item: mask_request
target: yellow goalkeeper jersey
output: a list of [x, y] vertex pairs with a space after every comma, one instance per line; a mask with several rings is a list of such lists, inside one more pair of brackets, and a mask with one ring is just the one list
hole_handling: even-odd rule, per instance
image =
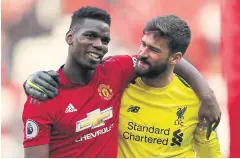
[[135, 84], [130, 84], [124, 93], [121, 104], [119, 124], [119, 130], [118, 157], [122, 157], [133, 158], [138, 157], [142, 158], [169, 157], [179, 157], [183, 158], [188, 157], [223, 157], [220, 151], [220, 147], [215, 131], [211, 135], [210, 140], [206, 140], [206, 131], [201, 132], [197, 126], [198, 122], [198, 114], [200, 103], [198, 98], [188, 84], [178, 76], [175, 75], [171, 83], [165, 87], [161, 88], [155, 88], [145, 85], [140, 78], [135, 79]]

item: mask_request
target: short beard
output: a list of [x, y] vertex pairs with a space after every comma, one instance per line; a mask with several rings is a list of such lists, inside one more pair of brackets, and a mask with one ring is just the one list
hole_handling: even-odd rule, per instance
[[150, 64], [148, 69], [149, 70], [147, 70], [143, 72], [138, 71], [137, 65], [135, 69], [137, 71], [135, 71], [137, 76], [142, 77], [153, 78], [157, 76], [161, 75], [165, 73], [168, 67], [168, 63], [167, 62], [163, 64], [159, 67], [157, 68], [155, 68], [153, 69]]

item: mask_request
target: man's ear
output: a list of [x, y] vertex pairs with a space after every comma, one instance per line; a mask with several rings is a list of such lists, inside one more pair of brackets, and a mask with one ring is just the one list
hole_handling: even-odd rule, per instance
[[73, 32], [74, 31], [70, 30], [66, 33], [65, 40], [66, 41], [68, 45], [72, 45], [73, 43]]
[[181, 60], [183, 55], [182, 54], [181, 52], [176, 52], [178, 53], [173, 54], [171, 58], [170, 59], [170, 64], [176, 64]]

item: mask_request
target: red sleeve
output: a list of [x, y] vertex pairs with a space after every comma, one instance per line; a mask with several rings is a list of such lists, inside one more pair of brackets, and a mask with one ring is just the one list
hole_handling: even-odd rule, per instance
[[121, 55], [116, 55], [118, 56], [113, 56], [113, 57], [119, 64], [122, 69], [122, 78], [127, 81], [131, 81], [136, 76], [134, 70], [135, 64], [136, 66], [137, 56]]
[[48, 113], [48, 105], [48, 101], [44, 102], [40, 102], [30, 96], [29, 96], [24, 106], [22, 117], [24, 128], [24, 140], [23, 142], [24, 148], [29, 147], [46, 144], [49, 144], [50, 140], [50, 133], [52, 122], [52, 121]]

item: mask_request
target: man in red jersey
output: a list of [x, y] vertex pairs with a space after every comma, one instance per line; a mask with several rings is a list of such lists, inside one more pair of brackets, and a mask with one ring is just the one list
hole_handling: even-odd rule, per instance
[[117, 137], [118, 129], [117, 124], [118, 120], [119, 108], [122, 92], [122, 88], [126, 86], [130, 75], [133, 73], [132, 59], [127, 56], [110, 57], [101, 62], [102, 57], [108, 52], [108, 44], [110, 40], [110, 31], [109, 29], [111, 20], [109, 14], [99, 8], [89, 7], [84, 7], [73, 14], [70, 29], [66, 35], [66, 41], [69, 46], [68, 56], [65, 64], [58, 71], [60, 78], [60, 82], [59, 97], [39, 103], [29, 96], [25, 104], [23, 114], [23, 121], [25, 126], [24, 131], [24, 139], [25, 157], [117, 157]]
[[[71, 26], [66, 36], [66, 41], [69, 46], [69, 53], [65, 65], [60, 68], [58, 72], [60, 79], [60, 86], [58, 96], [51, 100], [47, 100], [43, 102], [36, 102], [36, 100], [29, 96], [24, 108], [23, 116], [25, 137], [24, 144], [26, 157], [117, 157], [118, 118], [121, 96], [124, 89], [133, 74], [134, 69], [133, 64], [136, 59], [126, 55], [109, 57], [101, 61], [102, 57], [106, 54], [110, 35], [109, 31], [110, 21], [110, 16], [104, 16], [106, 12], [100, 9], [92, 7], [84, 7], [74, 13]], [[205, 98], [201, 98], [205, 95], [204, 91], [208, 91], [212, 95], [210, 90], [205, 84], [190, 64], [184, 63], [179, 72], [185, 78], [189, 77], [189, 82], [198, 91], [196, 91], [205, 104], [203, 111], [213, 113], [209, 115], [200, 111], [211, 123], [217, 120], [215, 107], [208, 107], [208, 104], [216, 100], [205, 100]], [[30, 94], [35, 96], [35, 98], [41, 97], [40, 92], [44, 92], [51, 98], [57, 95], [57, 90], [54, 88], [57, 84], [48, 73], [41, 72], [30, 78], [25, 86], [29, 88], [25, 90]], [[190, 79], [189, 73], [192, 77]]]

